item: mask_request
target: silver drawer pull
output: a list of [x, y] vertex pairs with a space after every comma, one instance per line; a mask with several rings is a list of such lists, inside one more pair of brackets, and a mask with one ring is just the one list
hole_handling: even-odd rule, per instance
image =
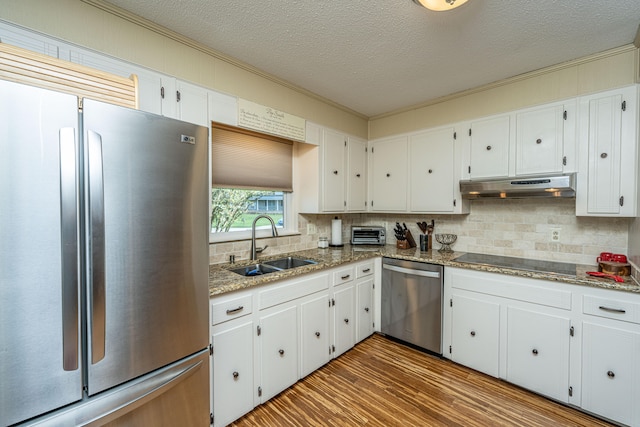
[[243, 310], [245, 308], [242, 306], [240, 306], [234, 309], [230, 309], [226, 310], [226, 314], [229, 315], [235, 314]]
[[599, 306], [599, 309], [605, 311], [617, 313], [622, 313], [622, 314], [626, 313], [626, 310], [622, 309], [606, 307], [607, 306]]

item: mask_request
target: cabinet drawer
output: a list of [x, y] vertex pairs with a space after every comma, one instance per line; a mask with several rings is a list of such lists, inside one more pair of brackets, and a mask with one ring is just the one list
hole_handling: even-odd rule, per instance
[[374, 263], [372, 260], [371, 262], [361, 263], [356, 266], [356, 277], [357, 279], [368, 276], [372, 275], [374, 272]]
[[338, 270], [333, 273], [333, 285], [336, 286], [352, 281], [354, 278], [354, 265], [349, 267]]
[[591, 315], [640, 324], [640, 303], [625, 301], [620, 299], [606, 298], [590, 295], [585, 295], [583, 299], [583, 313]]
[[215, 300], [211, 303], [212, 325], [215, 325], [229, 320], [247, 315], [252, 313], [252, 294], [246, 294], [233, 298], [227, 299], [217, 302]]

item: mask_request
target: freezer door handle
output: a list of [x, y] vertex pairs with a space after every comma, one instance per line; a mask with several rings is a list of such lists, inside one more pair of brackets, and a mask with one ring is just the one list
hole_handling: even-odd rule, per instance
[[432, 278], [440, 278], [440, 273], [438, 272], [419, 270], [410, 269], [402, 267], [395, 266], [383, 264], [383, 269], [385, 269], [396, 272], [408, 274], [425, 277]]
[[105, 335], [106, 323], [105, 300], [105, 237], [104, 210], [103, 161], [102, 150], [102, 140], [101, 135], [88, 129], [87, 134], [87, 142], [89, 162], [89, 209], [91, 256], [91, 288], [90, 301], [91, 311], [90, 315], [91, 339], [91, 363], [95, 364], [105, 357]]
[[59, 132], [60, 168], [60, 189], [62, 268], [62, 310], [63, 370], [68, 371], [78, 370], [79, 350], [79, 317], [78, 294], [78, 230], [77, 226], [78, 208], [77, 188], [78, 190], [75, 128], [61, 128]]

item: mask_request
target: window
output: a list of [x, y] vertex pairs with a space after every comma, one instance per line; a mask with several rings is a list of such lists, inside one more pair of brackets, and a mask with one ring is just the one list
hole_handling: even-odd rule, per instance
[[[272, 218], [279, 229], [294, 228], [289, 220], [293, 215], [287, 213], [291, 206], [293, 142], [280, 138], [230, 126], [214, 123], [212, 127], [211, 172], [211, 218], [210, 231], [213, 240], [234, 240], [238, 238], [247, 238], [253, 222], [258, 215], [265, 214]], [[256, 225], [257, 230], [270, 230], [272, 225], [266, 220], [260, 220]]]

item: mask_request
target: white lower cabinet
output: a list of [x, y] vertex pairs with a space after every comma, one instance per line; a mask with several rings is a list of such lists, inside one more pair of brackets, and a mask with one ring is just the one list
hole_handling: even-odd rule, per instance
[[562, 317], [513, 307], [507, 307], [507, 373], [506, 377], [508, 381], [549, 397], [568, 403], [569, 373], [570, 320], [566, 317]]
[[499, 377], [499, 344], [500, 322], [500, 307], [499, 303], [483, 300], [481, 294], [466, 296], [453, 292], [451, 305], [452, 311], [451, 348], [451, 359], [456, 362], [495, 377]]
[[293, 305], [286, 308], [277, 307], [275, 311], [260, 317], [260, 325], [261, 385], [260, 402], [263, 403], [293, 384], [298, 380], [298, 345], [297, 306]]
[[253, 352], [254, 329], [253, 321], [249, 318], [232, 321], [219, 327], [214, 327], [212, 337], [213, 350], [212, 361], [212, 383], [213, 413], [217, 414], [214, 426], [225, 426], [254, 408], [254, 389]]
[[[211, 299], [212, 375], [212, 410], [215, 426], [227, 425], [284, 390], [331, 360], [354, 346], [355, 342], [368, 336], [373, 332], [373, 297], [374, 259], [327, 270], [219, 296]], [[363, 307], [362, 314], [356, 313], [356, 300]], [[362, 324], [361, 332], [356, 335], [357, 324]]]
[[301, 304], [301, 377], [308, 375], [328, 362], [331, 357], [331, 348], [329, 342], [329, 298], [328, 294], [324, 293], [323, 294], [308, 301]]

